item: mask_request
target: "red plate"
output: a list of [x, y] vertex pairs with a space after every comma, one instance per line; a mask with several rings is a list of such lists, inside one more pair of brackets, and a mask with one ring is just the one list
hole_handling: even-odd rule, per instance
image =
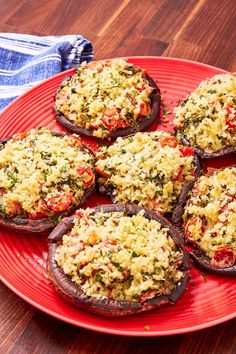
[[[113, 319], [91, 314], [73, 307], [60, 298], [47, 279], [45, 263], [47, 255], [47, 242], [46, 238], [0, 231], [0, 272], [2, 281], [18, 295], [32, 305], [48, 314], [72, 324], [96, 331], [120, 335], [145, 336], [153, 336], [170, 335], [184, 333], [209, 327], [218, 324], [235, 317], [236, 313], [236, 294], [235, 279], [210, 275], [206, 276], [194, 267], [191, 272], [192, 277], [187, 290], [177, 304], [159, 309], [146, 314], [142, 314]], [[161, 90], [164, 103], [166, 104], [165, 110], [170, 110], [203, 80], [216, 74], [226, 72], [218, 68], [194, 62], [168, 58], [148, 57], [134, 57], [129, 60], [137, 65], [147, 69], [148, 74], [156, 80]], [[61, 80], [74, 71], [71, 70], [57, 75], [35, 87], [15, 101], [2, 112], [0, 119], [0, 139], [21, 131], [40, 126], [47, 126], [52, 129], [63, 130], [54, 121], [54, 116], [52, 112], [53, 96]], [[236, 163], [235, 155], [208, 164], [220, 166]], [[90, 200], [89, 205], [97, 205], [108, 200], [95, 195]], [[166, 126], [154, 124], [151, 129], [159, 129], [172, 130], [173, 126], [165, 121]], [[95, 146], [95, 141], [86, 141]], [[170, 113], [167, 118], [173, 118]]]

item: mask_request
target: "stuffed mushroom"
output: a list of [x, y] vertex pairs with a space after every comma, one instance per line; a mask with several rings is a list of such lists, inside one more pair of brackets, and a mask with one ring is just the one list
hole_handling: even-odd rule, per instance
[[59, 123], [63, 125], [67, 130], [73, 132], [102, 139], [106, 138], [109, 139], [127, 135], [146, 128], [153, 123], [158, 116], [160, 104], [160, 92], [155, 82], [148, 76], [144, 70], [123, 59], [113, 59], [115, 60], [100, 61], [89, 63], [82, 63], [74, 75], [63, 80], [55, 96], [55, 104], [53, 109]]
[[204, 81], [175, 109], [175, 115], [174, 124], [184, 144], [193, 147], [201, 158], [211, 158], [223, 156], [235, 152], [236, 140], [236, 77], [230, 74], [218, 74], [212, 78]]
[[200, 172], [200, 167], [198, 159], [191, 147], [186, 147], [173, 135], [169, 133], [161, 131], [146, 133], [136, 133], [135, 135], [124, 138], [119, 138], [110, 146], [102, 146], [96, 156], [96, 163], [95, 167], [99, 175], [98, 182], [100, 192], [109, 196], [114, 203], [134, 203], [140, 206], [146, 207], [162, 214], [171, 213], [178, 202], [179, 196], [184, 186], [194, 181]]
[[23, 231], [40, 232], [48, 230], [57, 224], [63, 215], [67, 215], [73, 212], [77, 206], [81, 205], [93, 191], [95, 187], [94, 157], [92, 153], [81, 141], [78, 135], [66, 135], [58, 132], [54, 132], [46, 128], [40, 128], [16, 134], [0, 142], [0, 225], [4, 227], [18, 231]]
[[74, 216], [65, 218], [53, 231], [49, 237], [49, 250], [47, 263], [49, 278], [61, 296], [74, 305], [86, 310], [107, 316], [121, 316], [150, 310], [161, 305], [175, 302], [184, 292], [188, 283], [190, 263], [188, 255], [183, 246], [181, 237], [175, 228], [164, 218], [149, 210], [132, 205], [123, 205], [105, 205], [91, 209], [77, 210]]
[[202, 175], [194, 184], [190, 190], [185, 190], [182, 195], [181, 205], [178, 206], [173, 214], [174, 221], [179, 223], [183, 222], [184, 234], [187, 241], [193, 248], [191, 255], [196, 264], [206, 270], [220, 274], [229, 274], [236, 275], [236, 167], [232, 166], [217, 170], [210, 175]]

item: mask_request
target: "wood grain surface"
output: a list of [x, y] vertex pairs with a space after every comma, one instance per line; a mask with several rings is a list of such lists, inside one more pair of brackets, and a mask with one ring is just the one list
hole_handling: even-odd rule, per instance
[[[90, 0], [7, 0], [0, 0], [1, 13], [0, 18], [0, 31], [46, 35], [81, 34], [92, 42], [96, 59], [122, 56], [143, 55], [176, 57], [194, 60], [217, 66], [230, 71], [236, 71], [236, 0]], [[0, 353], [40, 353], [119, 354], [128, 353], [142, 354], [151, 353], [174, 353], [185, 354], [214, 353], [230, 354], [236, 353], [236, 320], [232, 320], [220, 325], [193, 333], [169, 337], [147, 338], [137, 338], [114, 336], [93, 332], [69, 325], [50, 317], [34, 308], [22, 300], [1, 283], [0, 288]]]

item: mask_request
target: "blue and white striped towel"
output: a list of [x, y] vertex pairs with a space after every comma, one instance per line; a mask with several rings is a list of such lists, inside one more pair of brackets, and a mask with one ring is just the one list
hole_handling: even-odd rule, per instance
[[0, 111], [17, 97], [31, 88], [41, 81], [46, 79], [55, 74], [70, 68], [78, 66], [84, 61], [90, 62], [93, 58], [93, 48], [91, 43], [80, 35], [48, 36], [41, 37], [37, 36], [22, 34], [4, 33], [0, 33]]

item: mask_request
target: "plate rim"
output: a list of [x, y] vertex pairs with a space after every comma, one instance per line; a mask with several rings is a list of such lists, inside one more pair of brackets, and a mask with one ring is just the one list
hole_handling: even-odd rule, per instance
[[89, 324], [81, 323], [77, 320], [73, 320], [66, 317], [44, 307], [20, 292], [16, 289], [4, 278], [0, 275], [0, 279], [3, 283], [7, 287], [15, 293], [15, 294], [35, 308], [57, 319], [72, 325], [97, 332], [107, 334], [123, 336], [130, 336], [135, 337], [139, 336], [146, 337], [156, 337], [183, 334], [189, 333], [209, 328], [216, 325], [221, 324], [232, 319], [236, 318], [236, 312], [206, 323], [203, 326], [202, 324], [198, 325], [175, 330], [155, 331], [150, 330], [148, 331], [125, 331], [117, 329], [112, 329], [102, 328], [99, 326]]

